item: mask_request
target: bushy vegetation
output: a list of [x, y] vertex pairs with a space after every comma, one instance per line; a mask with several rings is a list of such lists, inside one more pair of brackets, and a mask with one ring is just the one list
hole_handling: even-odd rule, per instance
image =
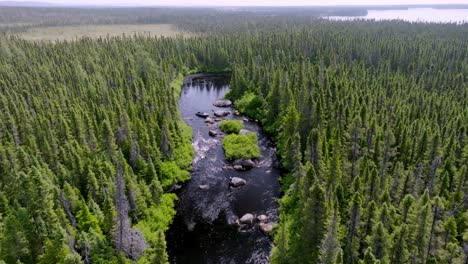
[[223, 147], [225, 154], [226, 158], [230, 160], [247, 159], [256, 158], [260, 157], [260, 150], [258, 146], [258, 141], [256, 133], [251, 132], [244, 135], [240, 135], [232, 134], [226, 136], [223, 140]]
[[241, 121], [237, 120], [222, 120], [219, 125], [221, 130], [225, 133], [230, 134], [238, 134], [243, 127], [243, 123]]
[[258, 118], [262, 117], [262, 113], [260, 108], [262, 107], [263, 103], [253, 92], [246, 92], [246, 93], [242, 95], [242, 97], [237, 100], [236, 99], [235, 105], [238, 110], [244, 114], [245, 114], [253, 118]]

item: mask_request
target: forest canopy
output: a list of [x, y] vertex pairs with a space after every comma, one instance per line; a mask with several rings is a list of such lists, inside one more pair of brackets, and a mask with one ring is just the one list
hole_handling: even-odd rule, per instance
[[[6, 35], [0, 37], [0, 202], [0, 260], [9, 263], [168, 263], [165, 235], [175, 213], [174, 207], [177, 197], [171, 191], [175, 184], [188, 180], [192, 155], [192, 131], [181, 119], [177, 104], [183, 76], [190, 72], [228, 69], [232, 75], [229, 96], [240, 111], [258, 120], [275, 141], [284, 171], [281, 181], [284, 194], [280, 201], [280, 221], [275, 231], [271, 263], [466, 263], [468, 240], [467, 180], [468, 176], [468, 25], [355, 21], [342, 22], [313, 19], [308, 16], [261, 16], [245, 13], [229, 13], [222, 17], [211, 14], [186, 17], [184, 11], [167, 13], [158, 9], [156, 17], [142, 17], [137, 21], [170, 22], [185, 30], [199, 33], [187, 38], [166, 38], [134, 36], [34, 43]], [[2, 21], [22, 22], [27, 12], [41, 12], [27, 9], [9, 13], [2, 9]], [[96, 23], [112, 23], [126, 17], [107, 19], [96, 14]], [[45, 19], [32, 22], [44, 25], [62, 23]], [[8, 31], [23, 30], [24, 25], [13, 25]]]

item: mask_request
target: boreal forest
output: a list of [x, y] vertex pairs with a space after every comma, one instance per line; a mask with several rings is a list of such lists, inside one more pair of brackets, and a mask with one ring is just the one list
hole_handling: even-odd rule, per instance
[[[468, 24], [444, 23], [413, 23], [401, 21], [339, 21], [317, 18], [323, 10], [238, 11], [193, 9], [80, 9], [0, 7], [0, 263], [169, 263], [167, 233], [177, 212], [177, 188], [190, 180], [193, 154], [191, 127], [184, 122], [178, 104], [184, 77], [194, 73], [221, 73], [230, 75], [228, 98], [242, 115], [256, 120], [275, 145], [281, 172], [278, 216], [269, 235], [272, 245], [268, 261], [275, 264], [332, 263], [467, 263], [468, 253]], [[131, 34], [43, 41], [24, 38], [21, 33], [46, 28], [84, 25], [127, 25], [168, 24], [181, 35], [174, 36]], [[366, 10], [330, 11], [332, 15], [345, 12], [360, 13]], [[242, 127], [233, 123], [228, 128], [238, 133]], [[247, 136], [256, 145], [257, 137]], [[254, 159], [260, 155], [254, 147]]]

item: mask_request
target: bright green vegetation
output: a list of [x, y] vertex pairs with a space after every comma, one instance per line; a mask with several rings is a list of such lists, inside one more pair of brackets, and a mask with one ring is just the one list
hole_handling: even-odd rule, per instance
[[258, 118], [262, 116], [259, 115], [259, 107], [262, 107], [262, 103], [259, 99], [254, 93], [250, 92], [246, 92], [242, 97], [237, 100], [236, 99], [235, 105], [238, 110], [244, 114], [254, 118]]
[[[145, 37], [77, 40], [73, 42], [43, 43], [0, 37], [0, 259], [8, 263], [83, 263], [88, 258], [94, 263], [168, 263], [164, 234], [174, 214], [175, 195], [167, 192], [176, 182], [188, 179], [192, 154], [190, 129], [182, 123], [177, 107], [182, 73], [207, 70], [232, 70], [230, 97], [241, 111], [259, 120], [275, 140], [285, 174], [281, 180], [284, 195], [281, 199], [280, 220], [275, 237], [271, 263], [465, 263], [468, 238], [468, 211], [466, 206], [468, 167], [468, 25], [391, 22], [332, 22], [312, 20], [305, 12], [278, 11], [276, 16], [229, 12], [185, 10], [110, 10], [106, 17], [103, 10], [69, 10], [13, 9], [1, 8], [0, 24], [22, 25], [0, 31], [25, 32], [29, 24], [55, 26], [83, 24], [83, 20], [95, 18], [90, 24], [126, 24], [124, 20], [149, 24], [163, 23], [176, 25], [179, 30], [208, 33], [190, 38], [151, 38]], [[227, 135], [223, 143], [228, 159], [259, 156], [256, 135]], [[54, 12], [59, 20], [40, 12]]]
[[237, 120], [222, 120], [219, 125], [221, 130], [225, 133], [230, 134], [238, 134], [243, 127], [243, 123], [241, 121]]
[[250, 132], [248, 134], [242, 135], [231, 134], [226, 136], [223, 140], [223, 150], [224, 148], [226, 158], [230, 160], [247, 159], [256, 158], [260, 157], [260, 150], [258, 146], [258, 141], [256, 133]]

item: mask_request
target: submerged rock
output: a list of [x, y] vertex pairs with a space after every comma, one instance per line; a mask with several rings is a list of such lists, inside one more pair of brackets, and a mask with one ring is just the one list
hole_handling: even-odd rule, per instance
[[266, 233], [268, 233], [272, 231], [273, 229], [273, 224], [271, 223], [260, 223], [259, 226], [262, 231]]
[[237, 177], [233, 177], [231, 180], [230, 184], [234, 187], [237, 187], [245, 185], [247, 183], [244, 179]]
[[216, 117], [224, 117], [230, 114], [230, 112], [221, 110], [217, 110], [219, 111], [215, 111], [214, 114]]
[[231, 217], [227, 217], [227, 221], [228, 225], [235, 226], [239, 226], [240, 222], [239, 224], [239, 220], [237, 216], [233, 215], [229, 216]]
[[259, 215], [257, 218], [257, 220], [263, 223], [267, 221], [268, 219], [268, 217], [267, 216], [262, 214], [263, 215]]
[[211, 119], [213, 118], [207, 117], [204, 122], [210, 124], [214, 124], [215, 122], [215, 120]]
[[244, 215], [238, 220], [242, 223], [245, 224], [249, 224], [253, 223], [255, 217], [253, 217], [255, 216], [249, 213], [248, 213]]
[[218, 100], [213, 103], [214, 106], [219, 107], [229, 107], [233, 104], [232, 103], [230, 100], [224, 99], [220, 99], [222, 100]]
[[209, 113], [203, 112], [197, 112], [196, 115], [200, 117], [205, 118], [209, 117]]
[[232, 170], [233, 168], [233, 166], [229, 165], [225, 165], [225, 167], [224, 165], [222, 169], [225, 170]]

